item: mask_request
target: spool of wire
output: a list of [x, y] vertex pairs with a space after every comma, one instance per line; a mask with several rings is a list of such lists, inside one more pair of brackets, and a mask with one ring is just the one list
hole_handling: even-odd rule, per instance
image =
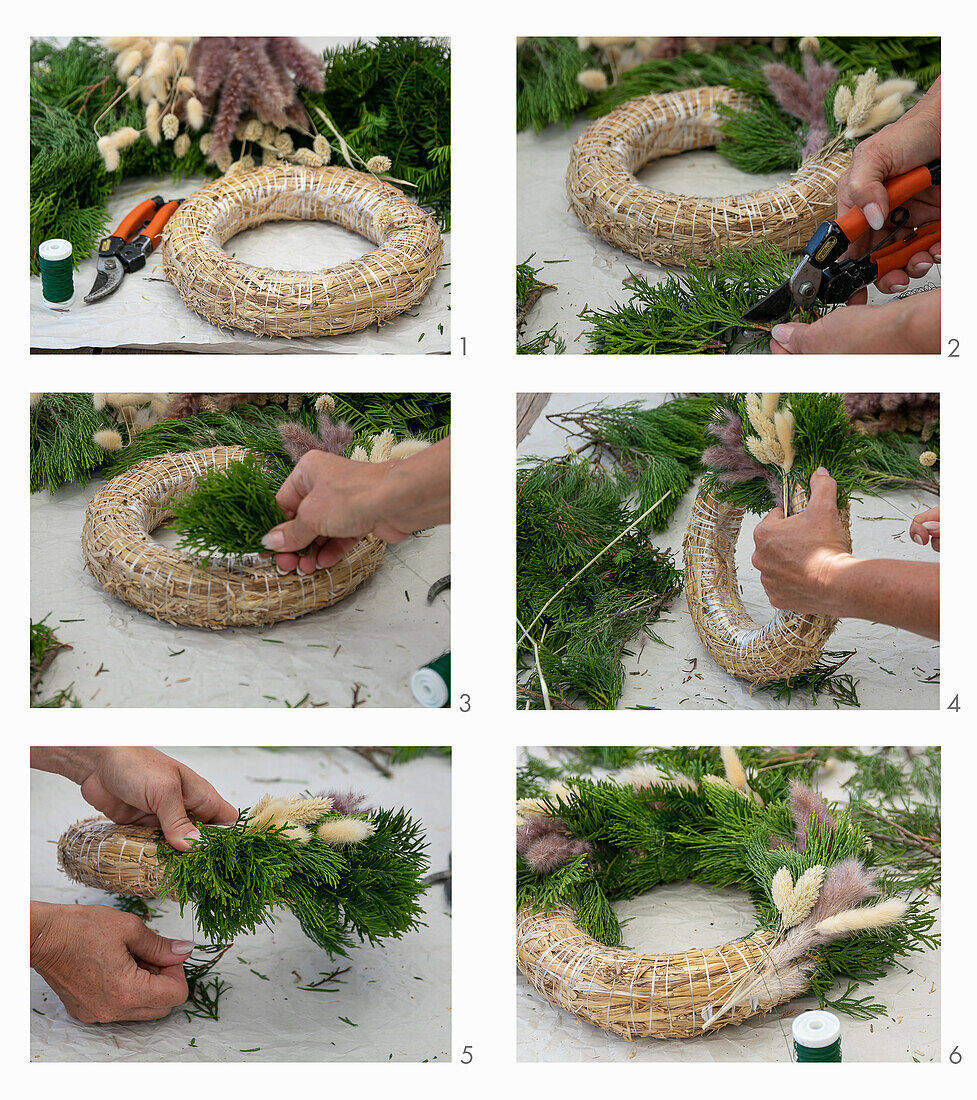
[[414, 696], [422, 706], [430, 708], [440, 708], [450, 706], [450, 652], [444, 654], [415, 672], [412, 677], [411, 686]]
[[822, 1010], [814, 1010], [802, 1013], [792, 1021], [792, 1031], [797, 1063], [832, 1062], [842, 1062], [840, 1021], [833, 1013]]
[[65, 239], [53, 238], [41, 243], [38, 250], [39, 263], [44, 304], [50, 308], [65, 308], [71, 305], [74, 299], [74, 292], [72, 262], [72, 244]]

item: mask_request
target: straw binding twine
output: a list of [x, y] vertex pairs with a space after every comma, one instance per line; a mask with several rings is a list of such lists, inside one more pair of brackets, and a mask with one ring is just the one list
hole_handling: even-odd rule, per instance
[[824, 149], [806, 160], [783, 184], [748, 194], [711, 199], [683, 196], [643, 186], [633, 176], [640, 168], [661, 157], [715, 145], [722, 138], [716, 104], [737, 108], [749, 105], [749, 97], [724, 86], [711, 86], [646, 96], [632, 100], [595, 121], [573, 144], [565, 184], [571, 209], [591, 232], [642, 260], [683, 266], [688, 257], [702, 262], [723, 248], [746, 248], [760, 240], [771, 241], [787, 251], [800, 250], [820, 223], [836, 215], [836, 181], [851, 163], [850, 151]]
[[142, 825], [118, 825], [102, 816], [81, 820], [70, 826], [60, 838], [58, 844], [58, 863], [63, 872], [74, 881], [112, 893], [128, 896], [158, 897], [165, 873], [157, 858], [156, 828]]
[[[726, 671], [756, 684], [792, 677], [812, 666], [817, 660], [839, 621], [833, 617], [778, 610], [768, 622], [759, 626], [744, 608], [738, 585], [735, 556], [744, 510], [719, 500], [711, 491], [701, 489], [695, 501], [684, 542], [684, 576], [688, 607], [698, 635], [714, 659]], [[789, 515], [797, 514], [807, 505], [807, 495], [800, 486], [794, 486], [789, 495]], [[847, 508], [840, 510], [841, 517], [850, 541], [850, 518]]]
[[[394, 186], [369, 174], [334, 166], [316, 168], [284, 164], [257, 168], [215, 180], [184, 201], [165, 227], [160, 253], [164, 271], [188, 307], [218, 326], [283, 337], [318, 336], [354, 332], [374, 323], [379, 325], [423, 300], [437, 272], [443, 254], [443, 242], [435, 220]], [[328, 220], [370, 239], [380, 246], [368, 254], [320, 271], [288, 271], [254, 267], [232, 259], [221, 246], [235, 234], [273, 220]]]
[[279, 574], [274, 560], [249, 556], [236, 561], [204, 565], [183, 552], [161, 546], [149, 536], [171, 516], [166, 503], [173, 495], [194, 490], [196, 478], [211, 468], [223, 468], [248, 454], [246, 447], [230, 446], [160, 456], [138, 464], [109, 481], [90, 502], [82, 532], [82, 547], [87, 567], [107, 592], [156, 618], [175, 624], [220, 629], [232, 626], [263, 625], [294, 618], [339, 602], [380, 566], [385, 544], [369, 534], [335, 565], [309, 574]]

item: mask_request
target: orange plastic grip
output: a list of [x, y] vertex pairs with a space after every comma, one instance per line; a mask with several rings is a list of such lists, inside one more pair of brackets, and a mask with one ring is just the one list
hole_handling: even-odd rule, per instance
[[913, 235], [911, 239], [896, 241], [875, 253], [872, 253], [871, 258], [877, 265], [877, 278], [891, 271], [903, 268], [914, 255], [927, 250], [941, 240], [941, 223], [937, 221], [924, 226]]
[[[923, 165], [886, 181], [884, 186], [889, 197], [889, 210], [892, 210], [931, 185], [932, 177], [928, 166]], [[838, 219], [836, 223], [851, 243], [870, 229], [869, 225], [862, 212], [858, 207], [853, 207]]]
[[153, 214], [156, 209], [155, 200], [149, 199], [141, 203], [124, 218], [112, 235], [127, 241]]
[[141, 233], [151, 240], [154, 249], [158, 246], [161, 233], [170, 216], [175, 212], [179, 205], [175, 199], [163, 205], [156, 213], [149, 225]]

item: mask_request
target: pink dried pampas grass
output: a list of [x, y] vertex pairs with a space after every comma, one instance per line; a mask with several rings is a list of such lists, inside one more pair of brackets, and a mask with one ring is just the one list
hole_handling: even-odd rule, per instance
[[743, 483], [759, 478], [766, 482], [777, 505], [783, 508], [783, 486], [777, 475], [755, 460], [746, 449], [743, 440], [743, 424], [739, 417], [729, 410], [722, 410], [725, 420], [715, 422], [707, 426], [707, 431], [719, 441], [717, 445], [707, 448], [702, 457], [703, 465], [715, 470], [727, 483]]
[[802, 154], [805, 159], [819, 151], [828, 140], [828, 129], [825, 105], [825, 97], [837, 78], [837, 70], [827, 62], [819, 64], [811, 53], [806, 53], [803, 60], [803, 75], [779, 62], [767, 63], [763, 68], [768, 88], [784, 111], [808, 125], [807, 137]]
[[342, 455], [347, 446], [352, 443], [354, 435], [353, 429], [345, 422], [334, 423], [327, 413], [322, 413], [319, 418], [319, 435], [314, 434], [302, 425], [294, 422], [287, 422], [280, 425], [278, 430], [285, 449], [294, 462], [298, 462], [302, 456], [312, 450], [316, 450], [337, 455]]
[[807, 829], [812, 817], [818, 819], [827, 829], [833, 829], [836, 823], [829, 811], [826, 802], [810, 787], [796, 780], [792, 780], [789, 801], [791, 814], [794, 821], [796, 848], [798, 852], [804, 853]]

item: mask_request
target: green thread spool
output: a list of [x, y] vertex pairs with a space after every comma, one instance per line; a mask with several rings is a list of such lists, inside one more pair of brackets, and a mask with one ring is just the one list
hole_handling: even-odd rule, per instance
[[38, 248], [38, 255], [44, 304], [50, 308], [64, 308], [71, 305], [74, 299], [72, 256], [73, 250], [70, 241], [58, 238], [43, 241]]
[[815, 1010], [802, 1013], [792, 1022], [792, 1031], [797, 1063], [833, 1062], [842, 1063], [840, 1020], [833, 1013], [823, 1010]]
[[411, 681], [412, 692], [417, 700], [424, 708], [442, 708], [450, 705], [450, 651], [433, 661], [419, 669], [413, 675]]

